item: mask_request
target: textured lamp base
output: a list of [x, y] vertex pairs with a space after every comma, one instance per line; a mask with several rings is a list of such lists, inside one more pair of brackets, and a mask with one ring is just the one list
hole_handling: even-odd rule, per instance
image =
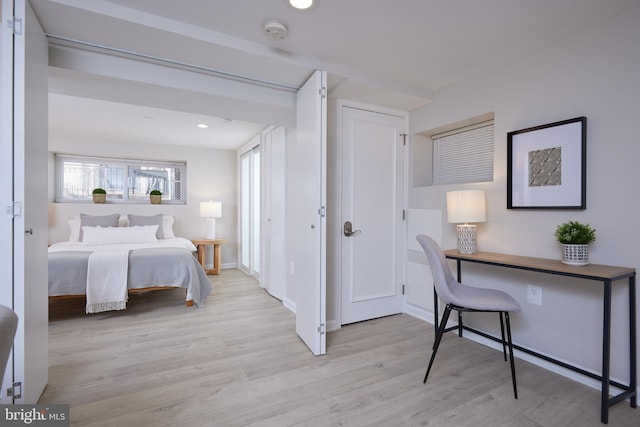
[[465, 225], [457, 225], [457, 249], [458, 253], [467, 254], [473, 254], [477, 253], [477, 246], [476, 225], [463, 224]]
[[206, 218], [206, 236], [205, 234], [206, 239], [215, 239], [215, 218]]

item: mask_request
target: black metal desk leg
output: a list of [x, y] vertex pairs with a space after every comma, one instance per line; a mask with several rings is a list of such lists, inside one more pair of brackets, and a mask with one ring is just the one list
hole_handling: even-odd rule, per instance
[[636, 329], [636, 303], [635, 280], [635, 275], [629, 276], [629, 311], [630, 333], [630, 387], [633, 392], [633, 394], [630, 399], [630, 405], [633, 409], [637, 407], [637, 358]]
[[603, 324], [603, 341], [602, 364], [602, 377], [601, 400], [601, 422], [607, 424], [608, 422], [609, 394], [610, 368], [610, 337], [611, 315], [611, 280], [604, 280], [604, 289]]

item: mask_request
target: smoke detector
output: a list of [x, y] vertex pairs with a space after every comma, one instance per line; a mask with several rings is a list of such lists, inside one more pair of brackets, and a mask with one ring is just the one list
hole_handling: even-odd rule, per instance
[[287, 27], [283, 24], [277, 21], [267, 21], [264, 25], [263, 30], [265, 37], [271, 40], [281, 40], [287, 37], [288, 31]]

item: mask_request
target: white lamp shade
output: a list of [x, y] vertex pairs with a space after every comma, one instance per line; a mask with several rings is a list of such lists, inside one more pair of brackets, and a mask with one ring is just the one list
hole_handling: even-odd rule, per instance
[[477, 223], [486, 221], [486, 215], [485, 194], [483, 190], [462, 190], [447, 192], [447, 210], [449, 223]]
[[222, 214], [222, 207], [221, 202], [207, 201], [209, 202], [200, 202], [200, 216], [206, 218], [221, 218]]

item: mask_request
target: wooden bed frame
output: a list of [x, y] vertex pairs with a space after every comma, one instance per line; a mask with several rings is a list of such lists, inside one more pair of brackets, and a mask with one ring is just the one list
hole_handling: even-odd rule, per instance
[[[128, 294], [135, 294], [150, 291], [161, 290], [176, 289], [180, 287], [172, 286], [155, 286], [153, 287], [149, 287], [132, 289], [128, 289]], [[76, 294], [70, 295], [49, 296], [49, 300], [64, 299], [81, 298], [85, 298], [87, 294]], [[189, 307], [194, 305], [194, 300], [186, 300], [185, 305]], [[185, 289], [185, 293], [189, 290]]]

